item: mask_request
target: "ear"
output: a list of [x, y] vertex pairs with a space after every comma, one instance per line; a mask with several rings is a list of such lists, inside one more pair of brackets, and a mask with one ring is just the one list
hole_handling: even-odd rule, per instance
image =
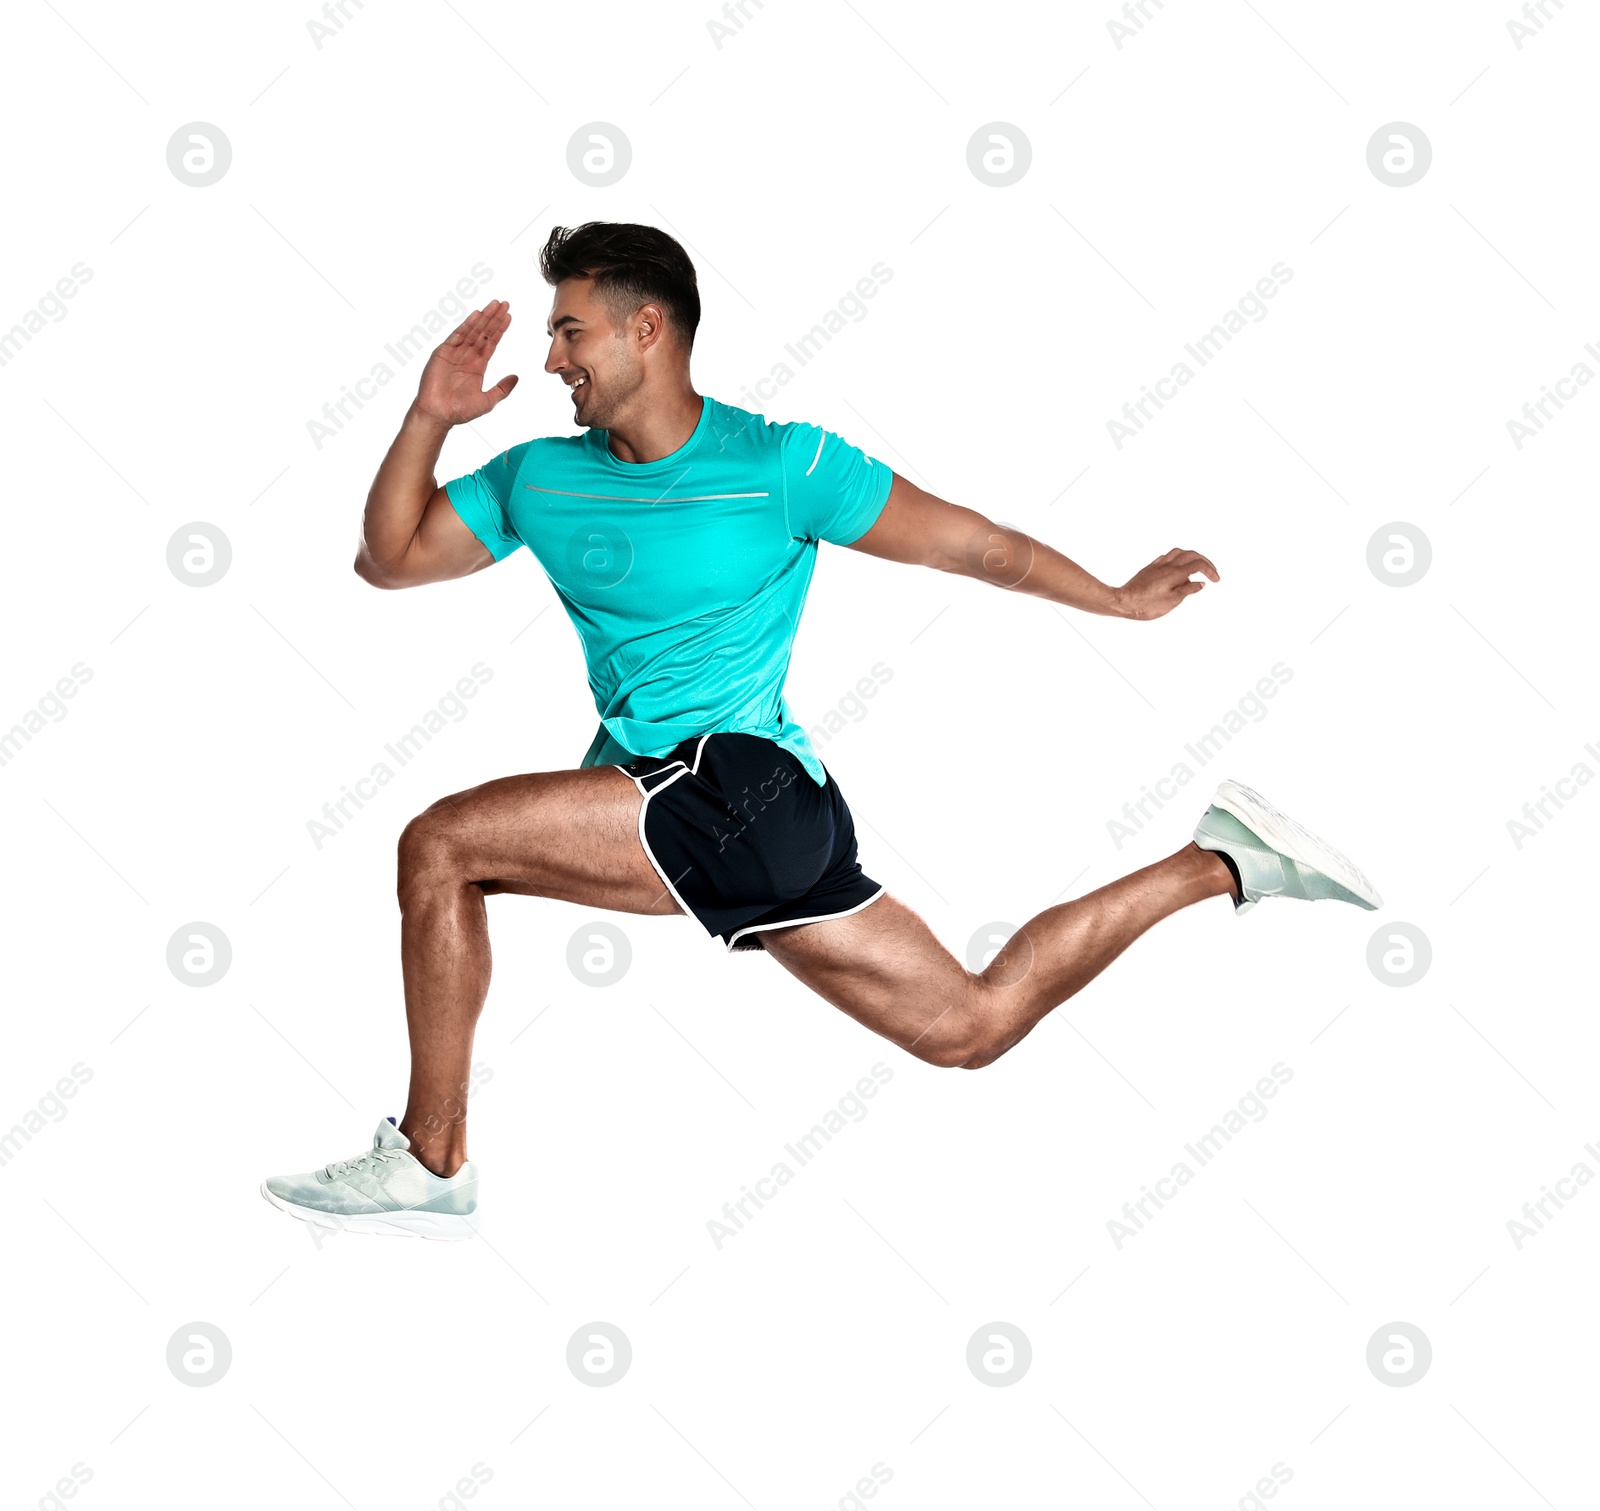
[[664, 336], [667, 329], [666, 317], [661, 307], [655, 303], [646, 303], [637, 310], [633, 318], [633, 329], [637, 349], [642, 352], [656, 345]]

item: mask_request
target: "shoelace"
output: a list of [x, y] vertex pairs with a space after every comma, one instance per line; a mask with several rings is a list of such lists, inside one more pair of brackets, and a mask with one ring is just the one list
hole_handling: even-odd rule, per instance
[[360, 1155], [349, 1159], [333, 1162], [325, 1167], [325, 1173], [332, 1179], [359, 1171], [372, 1171], [381, 1162], [398, 1159], [401, 1152], [384, 1148], [376, 1147], [366, 1151]]

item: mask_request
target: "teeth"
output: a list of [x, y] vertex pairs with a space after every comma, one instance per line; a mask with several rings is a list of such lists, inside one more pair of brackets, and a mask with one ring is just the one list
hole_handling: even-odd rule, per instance
[[581, 377], [574, 381], [574, 382], [571, 386], [575, 389], [585, 384], [588, 379]]

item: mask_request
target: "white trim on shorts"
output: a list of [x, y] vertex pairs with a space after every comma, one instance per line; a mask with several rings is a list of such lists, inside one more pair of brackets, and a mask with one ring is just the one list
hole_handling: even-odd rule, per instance
[[792, 927], [850, 916], [860, 911], [886, 893], [886, 886], [880, 884], [878, 891], [862, 902], [850, 908], [835, 913], [769, 923], [749, 925], [737, 930], [727, 941], [727, 950], [731, 952], [739, 938], [749, 933]]
[[[650, 848], [645, 831], [645, 814], [651, 797], [663, 790], [687, 773], [697, 774], [705, 742], [709, 737], [709, 733], [700, 738], [692, 768], [679, 758], [649, 775], [655, 776], [675, 765], [679, 769], [666, 780], [647, 790], [642, 779], [618, 763], [615, 767], [635, 783], [642, 796], [637, 825], [639, 841], [651, 865], [684, 914], [698, 922], [698, 917], [679, 893]], [[714, 939], [719, 937], [707, 929], [707, 937]]]

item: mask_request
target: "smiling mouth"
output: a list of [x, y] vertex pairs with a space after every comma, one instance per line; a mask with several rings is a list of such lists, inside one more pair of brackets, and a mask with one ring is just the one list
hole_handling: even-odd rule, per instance
[[580, 389], [587, 387], [588, 381], [586, 377], [580, 377], [569, 385], [569, 391], [576, 402], [576, 400]]

